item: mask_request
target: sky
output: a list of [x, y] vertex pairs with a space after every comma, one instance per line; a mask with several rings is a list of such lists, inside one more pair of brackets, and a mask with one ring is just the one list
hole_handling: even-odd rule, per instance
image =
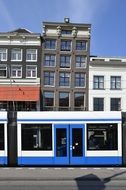
[[70, 22], [75, 23], [86, 23], [91, 24], [91, 44], [90, 53], [91, 55], [104, 56], [126, 57], [126, 0], [0, 0], [0, 32], [7, 32], [21, 27], [26, 28], [31, 31], [37, 33], [42, 33], [42, 21], [55, 22], [63, 22], [65, 17], [70, 17]]

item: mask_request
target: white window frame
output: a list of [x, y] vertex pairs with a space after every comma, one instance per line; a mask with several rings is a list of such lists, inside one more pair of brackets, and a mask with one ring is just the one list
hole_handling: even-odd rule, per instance
[[[29, 61], [32, 62], [36, 62], [37, 60], [38, 50], [36, 49], [26, 49], [26, 61], [29, 62]], [[31, 57], [31, 59], [27, 59], [28, 50], [29, 52], [31, 50], [35, 50], [36, 51], [35, 54], [31, 53], [32, 54], [29, 53]], [[36, 55], [36, 59], [34, 61], [33, 56], [34, 55]]]
[[[37, 78], [37, 70], [37, 66], [35, 65], [26, 65], [26, 78], [33, 78]], [[27, 73], [28, 67], [36, 67], [35, 69], [36, 71], [36, 76], [34, 77], [33, 76], [32, 70], [33, 71], [32, 69], [31, 71], [31, 76], [29, 76], [31, 77], [27, 76]]]
[[[22, 78], [22, 65], [11, 65], [11, 78]], [[14, 67], [21, 67], [21, 76], [18, 76], [17, 73], [17, 69], [16, 72], [16, 76], [13, 76], [12, 73], [13, 69], [12, 68]]]
[[[8, 50], [5, 48], [0, 48], [0, 50], [5, 50], [6, 52], [0, 52], [1, 55], [2, 53], [1, 57], [2, 57], [0, 60], [1, 61], [7, 61], [7, 56]], [[4, 53], [6, 53], [6, 59], [3, 59], [3, 54]]]
[[[86, 68], [87, 66], [87, 57], [83, 55], [76, 55], [75, 59], [75, 67], [78, 68]], [[76, 57], [84, 57], [85, 59], [84, 66], [77, 66], [76, 64], [79, 63], [80, 64], [81, 63], [82, 65], [82, 62], [76, 62]]]
[[6, 76], [0, 76], [0, 78], [7, 78], [7, 65], [0, 65], [0, 71], [1, 70], [3, 70], [1, 68], [4, 67], [6, 67]]
[[[22, 54], [23, 50], [19, 48], [13, 48], [11, 51], [11, 61], [18, 61], [16, 62], [21, 61], [22, 61]], [[17, 59], [18, 57], [18, 54], [16, 52], [16, 59], [13, 59], [12, 58], [12, 51], [14, 50], [20, 50], [21, 55], [21, 59]]]

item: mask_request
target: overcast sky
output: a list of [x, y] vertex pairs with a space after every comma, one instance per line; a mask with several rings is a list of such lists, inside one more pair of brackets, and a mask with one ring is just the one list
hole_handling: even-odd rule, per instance
[[20, 27], [26, 28], [32, 31], [41, 33], [42, 29], [42, 22], [47, 21], [62, 22], [64, 19], [64, 17], [70, 17], [70, 22], [77, 23], [89, 23], [92, 25], [91, 34], [91, 54], [101, 56], [121, 56], [126, 57], [126, 0], [0, 0], [0, 32], [5, 32], [13, 30]]

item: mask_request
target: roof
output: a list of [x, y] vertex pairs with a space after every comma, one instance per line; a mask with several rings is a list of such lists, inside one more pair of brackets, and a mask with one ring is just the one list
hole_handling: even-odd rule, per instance
[[0, 32], [0, 35], [15, 35], [16, 34], [29, 36], [30, 34], [30, 36], [39, 35], [39, 36], [42, 34], [38, 33], [34, 33], [27, 29], [23, 28], [20, 28], [16, 29], [12, 31], [4, 32]]

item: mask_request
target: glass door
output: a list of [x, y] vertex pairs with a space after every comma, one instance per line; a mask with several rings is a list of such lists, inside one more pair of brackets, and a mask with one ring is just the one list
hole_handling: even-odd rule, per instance
[[56, 124], [55, 127], [55, 134], [54, 138], [55, 150], [55, 164], [59, 164], [60, 165], [65, 164], [63, 165], [68, 164], [69, 164], [69, 125], [65, 124]]
[[84, 142], [85, 138], [83, 137], [85, 137], [84, 132], [84, 125], [82, 124], [71, 124], [70, 127], [70, 164], [78, 164], [76, 165], [83, 164], [84, 162]]

